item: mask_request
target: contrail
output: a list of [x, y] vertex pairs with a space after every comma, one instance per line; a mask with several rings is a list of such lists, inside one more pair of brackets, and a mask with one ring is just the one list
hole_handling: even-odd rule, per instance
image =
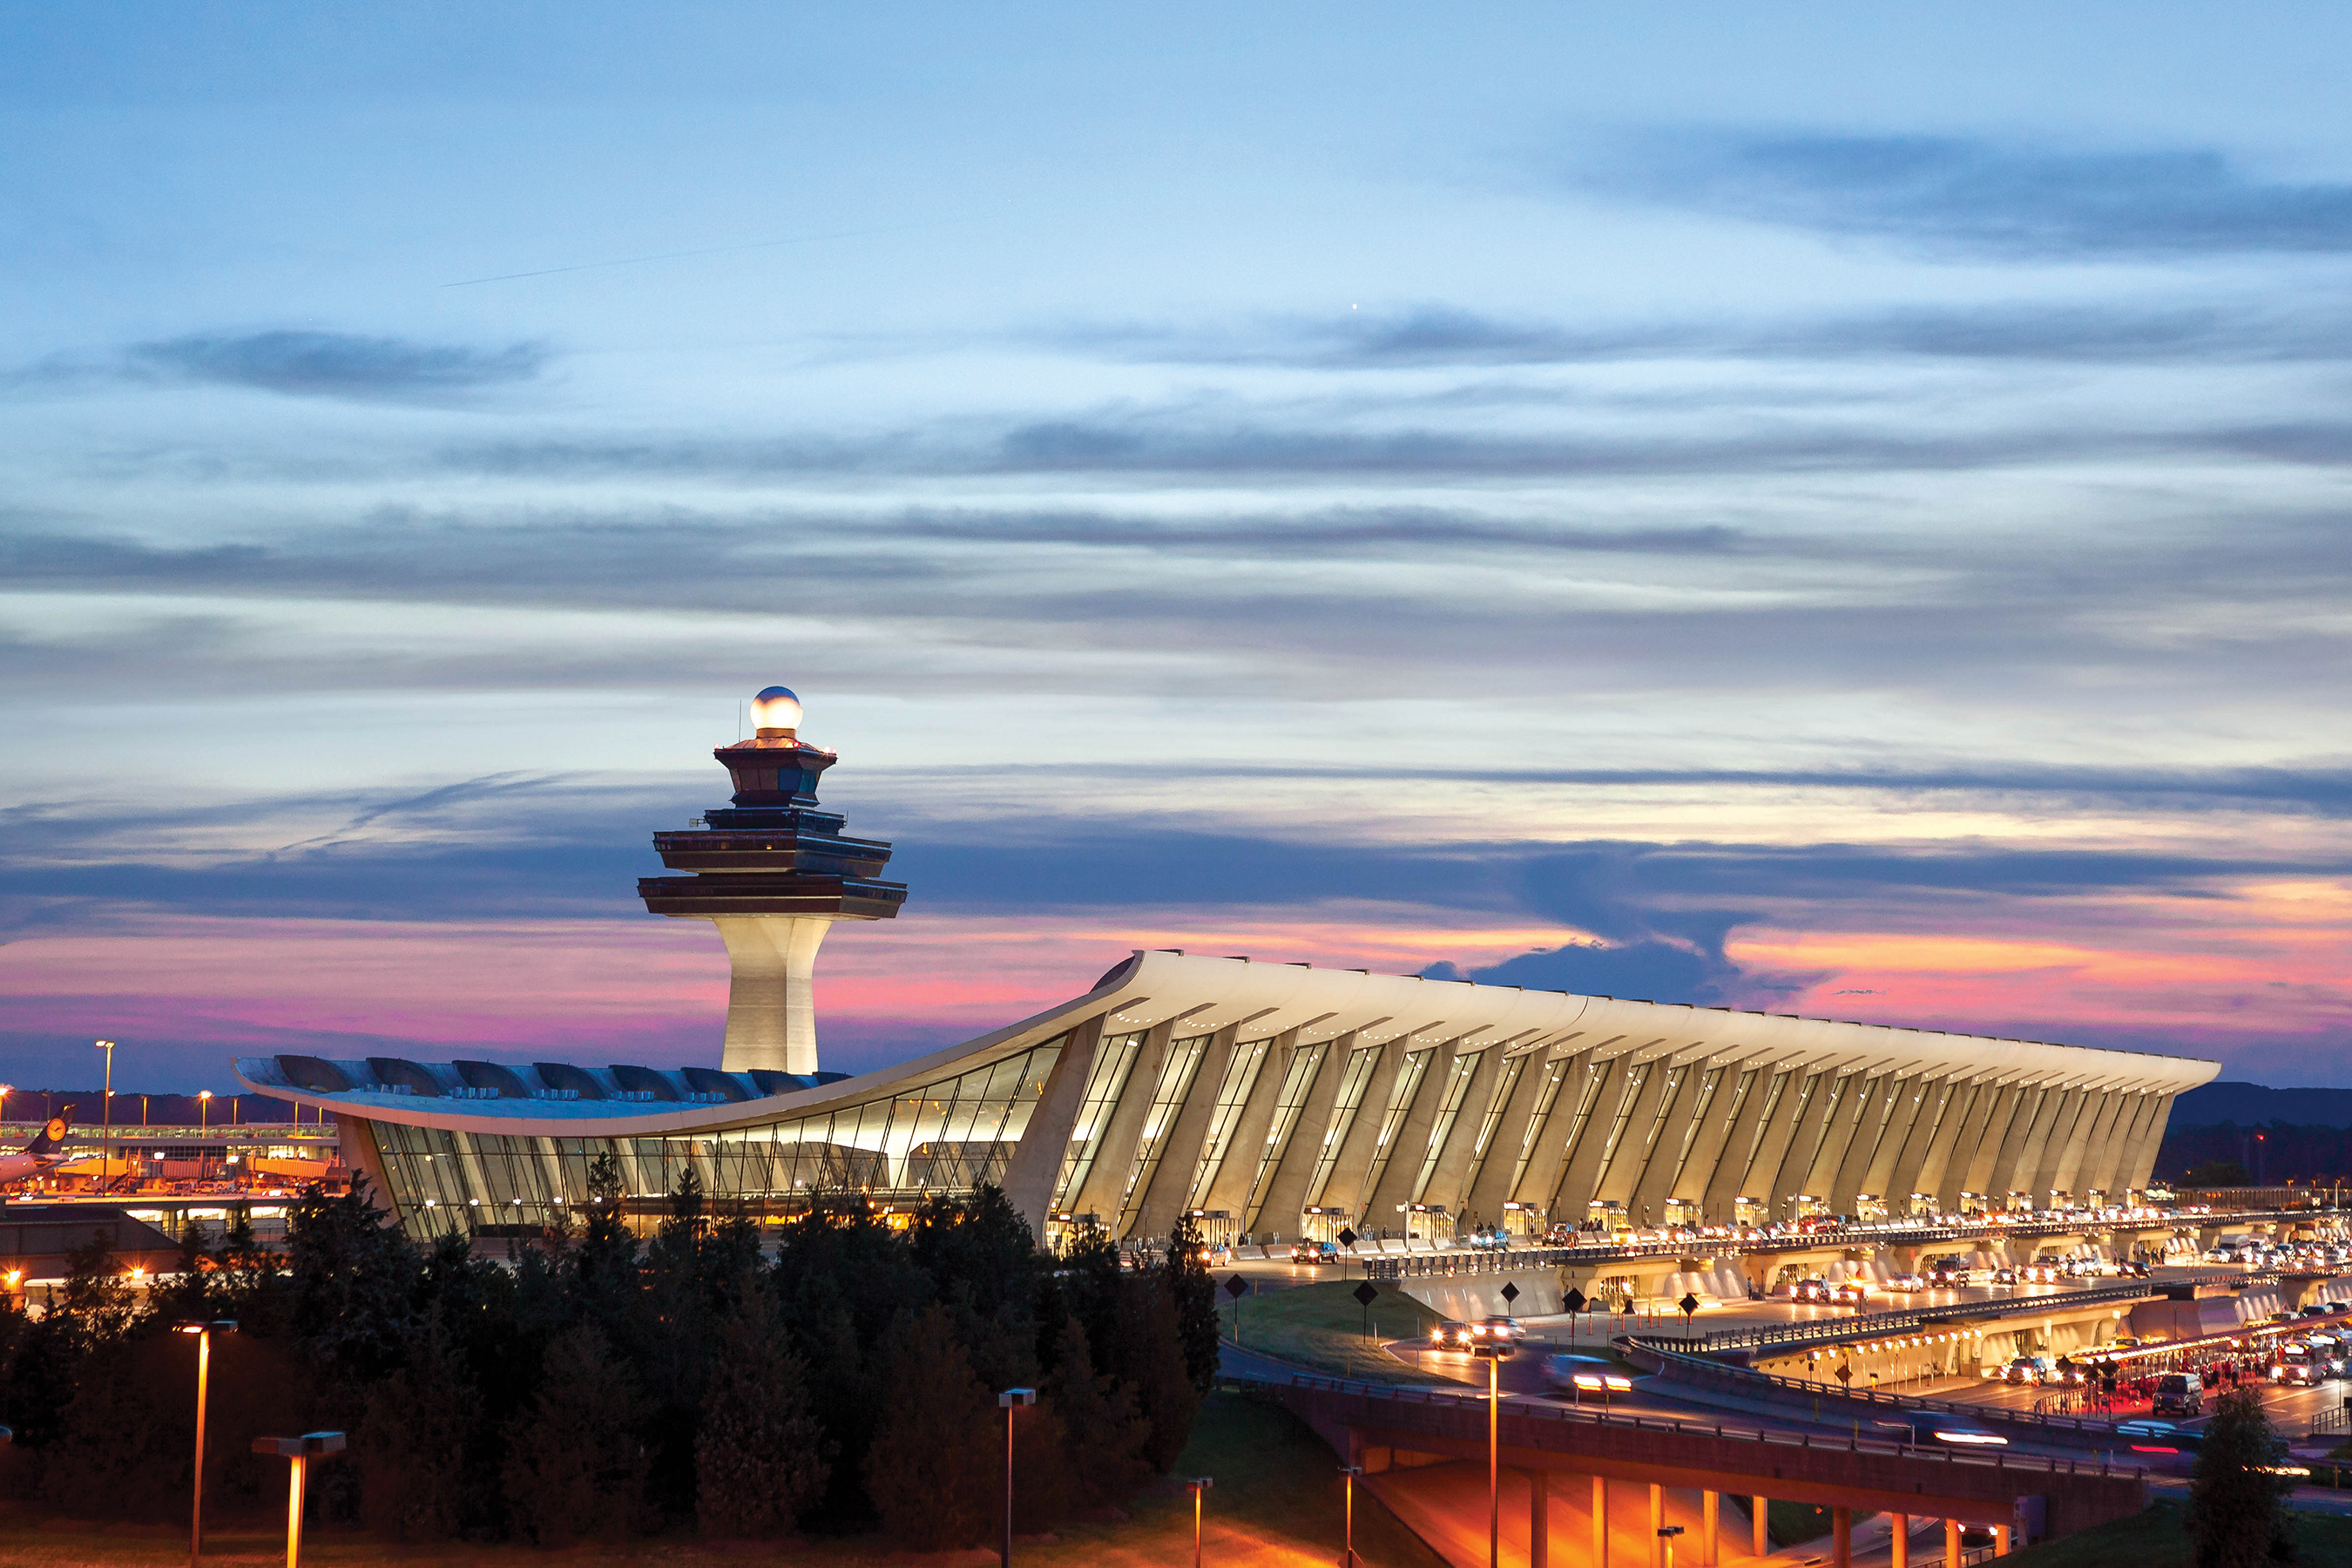
[[935, 226], [944, 220], [928, 220], [877, 227], [809, 235], [761, 242], [716, 247], [605, 260], [452, 281], [439, 285], [443, 288], [465, 287], [607, 268], [775, 247]]

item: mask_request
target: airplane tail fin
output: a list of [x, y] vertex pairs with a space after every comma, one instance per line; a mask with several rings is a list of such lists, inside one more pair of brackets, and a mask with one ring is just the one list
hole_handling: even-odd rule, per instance
[[34, 1155], [43, 1155], [54, 1152], [66, 1138], [74, 1108], [70, 1104], [49, 1120], [23, 1152]]

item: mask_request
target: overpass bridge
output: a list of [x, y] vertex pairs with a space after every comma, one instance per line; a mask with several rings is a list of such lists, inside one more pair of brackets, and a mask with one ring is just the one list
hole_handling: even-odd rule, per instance
[[2115, 1466], [2105, 1458], [2028, 1458], [1999, 1451], [1989, 1457], [1950, 1449], [1931, 1457], [1906, 1446], [1763, 1426], [1633, 1415], [1514, 1400], [1494, 1405], [1474, 1393], [1297, 1375], [1226, 1378], [1228, 1384], [1284, 1405], [1369, 1475], [1454, 1460], [1487, 1461], [1494, 1463], [1497, 1508], [1502, 1468], [1512, 1472], [1513, 1507], [1525, 1506], [1529, 1568], [1548, 1568], [1556, 1538], [1549, 1514], [1557, 1495], [1589, 1496], [1590, 1564], [1609, 1568], [1612, 1489], [1645, 1493], [1652, 1521], [1664, 1521], [1670, 1493], [1696, 1494], [1696, 1568], [1717, 1568], [1721, 1559], [1721, 1497], [1748, 1498], [1754, 1557], [1769, 1555], [1762, 1524], [1769, 1499], [1809, 1504], [1832, 1510], [1832, 1568], [1851, 1568], [1854, 1513], [1882, 1513], [1894, 1521], [1895, 1568], [1906, 1568], [1911, 1525], [1922, 1519], [1943, 1519], [1947, 1563], [1958, 1564], [1962, 1526], [1992, 1529], [2000, 1552], [2014, 1543], [2064, 1534], [2139, 1512], [2146, 1505], [2146, 1471]]

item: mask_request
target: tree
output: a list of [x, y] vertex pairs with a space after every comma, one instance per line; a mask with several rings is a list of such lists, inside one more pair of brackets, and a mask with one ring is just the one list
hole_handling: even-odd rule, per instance
[[1177, 1333], [1186, 1373], [1195, 1392], [1203, 1396], [1214, 1385], [1220, 1361], [1220, 1333], [1216, 1306], [1216, 1285], [1203, 1259], [1204, 1242], [1190, 1214], [1183, 1214], [1171, 1231], [1163, 1281], [1174, 1306]]
[[899, 1315], [887, 1342], [879, 1422], [864, 1464], [867, 1493], [888, 1531], [911, 1548], [929, 1550], [977, 1545], [987, 1540], [999, 1515], [995, 1498], [1001, 1457], [995, 1401], [974, 1374], [946, 1309], [935, 1306], [919, 1313]]
[[2252, 1184], [2251, 1177], [2242, 1163], [2232, 1159], [2216, 1159], [2207, 1161], [2183, 1175], [2178, 1185], [2199, 1188], [2246, 1186]]
[[2285, 1445], [2271, 1428], [2257, 1391], [2249, 1386], [2221, 1395], [2193, 1468], [2187, 1523], [2198, 1568], [2252, 1568], [2291, 1560], [2294, 1553], [2284, 1500], [2294, 1488], [2291, 1479], [2273, 1473], [2284, 1461]]
[[1150, 1430], [1142, 1454], [1156, 1473], [1166, 1473], [1186, 1444], [1202, 1396], [1192, 1382], [1180, 1342], [1174, 1297], [1153, 1275], [1124, 1279], [1110, 1360], [1113, 1374], [1133, 1385], [1139, 1409]]
[[429, 1318], [407, 1365], [378, 1383], [370, 1393], [357, 1456], [362, 1478], [362, 1519], [372, 1531], [402, 1541], [437, 1541], [457, 1535], [464, 1514], [468, 1447], [479, 1418], [482, 1402], [438, 1312]]
[[613, 1541], [630, 1532], [642, 1512], [646, 1459], [635, 1429], [640, 1394], [635, 1372], [614, 1357], [610, 1342], [594, 1324], [583, 1324], [558, 1337], [549, 1347], [542, 1367], [541, 1386], [511, 1426], [502, 1479], [510, 1517], [520, 1531], [542, 1546], [562, 1547], [582, 1538]]
[[1150, 1478], [1150, 1468], [1143, 1454], [1151, 1429], [1138, 1411], [1134, 1385], [1095, 1371], [1085, 1327], [1073, 1317], [1066, 1320], [1059, 1339], [1059, 1357], [1048, 1373], [1043, 1392], [1061, 1423], [1075, 1503], [1084, 1507], [1099, 1507], [1129, 1494]]
[[705, 1535], [734, 1539], [769, 1538], [790, 1531], [824, 1493], [830, 1476], [833, 1447], [811, 1407], [805, 1367], [776, 1329], [764, 1292], [749, 1289], [720, 1335], [718, 1360], [707, 1382], [695, 1443], [698, 1521]]

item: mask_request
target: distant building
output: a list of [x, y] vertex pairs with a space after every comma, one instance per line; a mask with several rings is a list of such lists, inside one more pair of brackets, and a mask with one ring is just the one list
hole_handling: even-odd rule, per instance
[[1450, 1237], [1475, 1224], [1529, 1236], [1559, 1226], [1758, 1223], [1819, 1213], [1866, 1215], [2095, 1205], [2147, 1185], [2174, 1096], [2214, 1078], [2218, 1063], [2166, 1056], [1159, 952], [1135, 952], [1074, 1000], [956, 1047], [856, 1078], [820, 1071], [807, 985], [816, 943], [832, 920], [887, 918], [907, 889], [876, 879], [890, 846], [841, 837], [842, 817], [814, 811], [815, 775], [835, 759], [797, 741], [798, 702], [772, 688], [758, 738], [717, 753], [737, 783], [734, 810], [711, 812], [703, 831], [656, 836], [666, 864], [692, 875], [641, 882], [649, 910], [718, 922], [735, 966], [724, 1065], [717, 1068], [260, 1057], [236, 1064], [247, 1087], [334, 1114], [350, 1165], [373, 1178], [412, 1233], [524, 1234], [583, 1211], [592, 1161], [613, 1154], [633, 1207], [649, 1213], [690, 1167], [720, 1208], [782, 1216], [828, 1187], [898, 1206], [998, 1183], [1044, 1235], [1090, 1221], [1126, 1239], [1162, 1235], [1189, 1209], [1213, 1236]]

